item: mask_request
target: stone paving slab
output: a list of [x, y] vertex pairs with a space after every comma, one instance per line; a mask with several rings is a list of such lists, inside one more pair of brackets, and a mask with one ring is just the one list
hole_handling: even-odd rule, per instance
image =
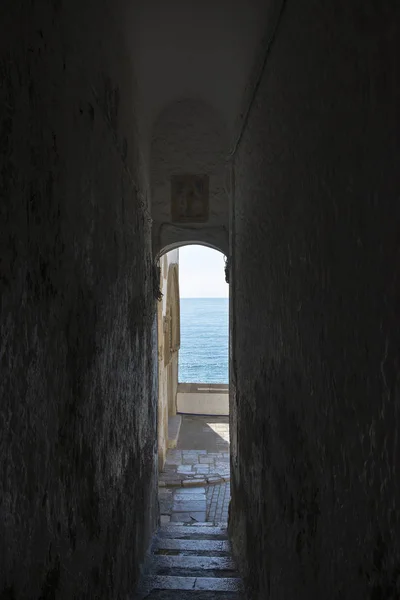
[[182, 487], [178, 489], [172, 490], [171, 490], [174, 496], [174, 497], [181, 498], [185, 498], [189, 497], [193, 499], [195, 499], [196, 496], [200, 495], [204, 495], [206, 492], [206, 487], [208, 486], [197, 486], [196, 489], [186, 488]]
[[174, 512], [172, 513], [170, 519], [171, 522], [204, 522], [206, 518], [206, 514], [205, 510], [203, 511], [196, 511], [178, 512], [180, 513]]
[[[196, 524], [192, 524], [189, 528], [195, 530], [193, 529], [199, 528], [199, 529], [203, 527], [211, 528], [214, 526], [210, 523], [204, 522], [206, 523]], [[169, 526], [171, 527], [171, 528], [176, 526], [173, 525]], [[183, 524], [184, 528], [186, 525], [187, 524]], [[221, 526], [222, 528], [222, 525]]]
[[196, 590], [219, 591], [225, 591], [240, 592], [242, 589], [242, 581], [238, 578], [223, 578], [201, 577], [155, 576], [152, 582], [153, 589], [173, 589]]
[[160, 569], [169, 568], [188, 569], [195, 570], [193, 569], [228, 571], [236, 571], [236, 566], [234, 560], [229, 557], [213, 557], [205, 556], [201, 557], [193, 556], [183, 556], [179, 555], [175, 556], [161, 555], [154, 556], [154, 571], [158, 574], [160, 573]]
[[[190, 600], [245, 600], [243, 595], [239, 592], [203, 591], [205, 590], [199, 591], [194, 590], [190, 592]], [[150, 594], [145, 596], [140, 596], [139, 600], [146, 597], [146, 600], [189, 600], [187, 590], [164, 590], [158, 589], [156, 590], [152, 590]]]
[[172, 506], [174, 502], [179, 503], [180, 501], [184, 501], [188, 496], [185, 494], [181, 494], [181, 492], [185, 492], [190, 491], [194, 492], [194, 493], [190, 495], [190, 500], [195, 501], [201, 501], [205, 499], [205, 492], [197, 494], [197, 490], [201, 490], [204, 488], [200, 488], [192, 489], [188, 490], [187, 488], [182, 488], [184, 489], [177, 489], [173, 495], [173, 499], [171, 502], [171, 506]]
[[184, 454], [169, 457], [167, 452], [167, 458], [164, 469], [159, 475], [159, 487], [176, 487], [183, 486], [186, 481], [199, 482], [192, 485], [216, 484], [230, 481], [230, 467], [229, 458], [224, 456], [225, 453], [213, 453], [214, 456], [194, 454], [189, 456]]
[[190, 415], [182, 415], [181, 426], [176, 448], [168, 449], [164, 468], [159, 477], [159, 488], [172, 487], [213, 485], [230, 481], [229, 432], [229, 418], [215, 416], [209, 417]]
[[[190, 416], [190, 421], [185, 415], [182, 420], [181, 433], [177, 448], [169, 450], [164, 472], [160, 474], [159, 488], [160, 521], [163, 526], [172, 523], [190, 525], [208, 521], [210, 525], [226, 524], [228, 520], [230, 496], [229, 471], [229, 429], [228, 420], [216, 422], [214, 416], [211, 420], [210, 425], [205, 426], [208, 418], [202, 417]], [[222, 441], [225, 445], [220, 452], [216, 451]], [[198, 446], [203, 443], [207, 443], [204, 450]], [[191, 442], [195, 444], [196, 448], [189, 447]], [[222, 437], [218, 440], [213, 439], [217, 435]], [[221, 473], [216, 472], [217, 467]], [[207, 431], [206, 435], [203, 430]]]
[[230, 489], [230, 483], [228, 483], [199, 487], [159, 488], [160, 518], [162, 526], [171, 522], [178, 524], [181, 523], [192, 524], [202, 520], [207, 521], [202, 525], [209, 526], [222, 524], [226, 527], [229, 515]]
[[229, 513], [230, 491], [230, 483], [226, 483], [207, 487], [206, 491], [207, 511], [206, 520], [215, 524], [228, 521]]
[[230, 549], [229, 542], [225, 540], [204, 540], [182, 539], [160, 538], [155, 541], [155, 551], [166, 550], [188, 550], [214, 552], [229, 552]]
[[173, 512], [183, 512], [190, 511], [188, 512], [197, 511], [201, 511], [205, 512], [206, 507], [206, 503], [205, 499], [197, 501], [193, 500], [187, 501], [184, 500], [180, 501], [175, 499], [173, 505]]
[[206, 526], [209, 524], [202, 523], [201, 525], [196, 527], [196, 528], [185, 525], [169, 524], [163, 527], [158, 533], [158, 537], [163, 537], [177, 539], [208, 539], [227, 539], [226, 524], [224, 527], [210, 526]]

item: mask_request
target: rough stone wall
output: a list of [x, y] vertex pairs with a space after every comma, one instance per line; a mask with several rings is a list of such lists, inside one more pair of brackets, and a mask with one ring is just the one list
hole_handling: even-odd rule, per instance
[[[164, 363], [164, 346], [165, 342], [164, 329], [164, 324], [163, 305], [160, 299], [157, 309], [158, 333], [158, 406], [157, 427], [158, 449], [158, 468], [160, 472], [164, 467], [166, 456], [168, 441], [168, 373]], [[164, 280], [163, 268], [161, 270], [161, 279]]]
[[399, 9], [396, 3], [364, 1], [336, 2], [303, 0], [287, 4], [236, 158], [233, 262], [232, 385], [232, 498], [230, 530], [253, 598], [277, 600], [318, 598], [387, 600], [400, 598], [400, 497], [399, 474], [400, 399], [399, 244], [400, 145], [398, 134], [400, 98], [399, 62]]
[[0, 177], [1, 302], [0, 503], [0, 598], [5, 599], [124, 599], [134, 588], [140, 565], [156, 522], [156, 395], [153, 351], [156, 347], [150, 233], [140, 202], [146, 180], [138, 149], [133, 72], [125, 54], [118, 19], [123, 20], [122, 5], [101, 0], [39, 1], [5, 0], [0, 7]]

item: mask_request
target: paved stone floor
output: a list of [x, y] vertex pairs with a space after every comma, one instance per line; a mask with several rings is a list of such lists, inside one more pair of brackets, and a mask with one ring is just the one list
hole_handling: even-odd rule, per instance
[[[177, 448], [168, 451], [166, 468], [160, 476], [159, 497], [161, 521], [162, 525], [169, 523], [190, 523], [207, 522], [215, 524], [226, 524], [228, 520], [229, 503], [230, 499], [229, 466], [229, 425], [227, 417], [210, 417], [188, 416], [183, 417]], [[186, 476], [181, 480], [180, 475]]]
[[175, 489], [167, 488], [159, 488], [159, 495], [161, 524], [165, 524], [170, 522], [183, 523], [208, 522], [215, 524], [215, 525], [228, 523], [230, 495], [230, 483], [211, 485], [205, 487], [185, 488], [179, 488]]
[[206, 521], [211, 522], [215, 524], [228, 522], [230, 495], [230, 483], [225, 483], [220, 485], [208, 486], [206, 489]]
[[226, 482], [230, 480], [229, 435], [229, 417], [208, 417], [183, 415], [178, 441], [176, 448], [167, 450], [167, 456], [163, 472], [159, 475], [159, 487], [201, 486]]
[[244, 596], [242, 583], [232, 556], [226, 529], [228, 518], [230, 495], [229, 470], [229, 427], [227, 417], [192, 417], [184, 416], [178, 440], [177, 449], [168, 451], [166, 469], [160, 476], [159, 495], [161, 527], [153, 543], [152, 552], [138, 590], [137, 599], [160, 600], [243, 600]]

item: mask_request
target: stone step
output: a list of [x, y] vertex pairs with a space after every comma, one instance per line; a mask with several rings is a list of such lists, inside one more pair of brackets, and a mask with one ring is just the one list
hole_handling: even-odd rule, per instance
[[216, 528], [223, 529], [227, 529], [227, 523], [219, 523], [215, 524], [212, 522], [196, 522], [194, 521], [189, 523], [187, 522], [171, 522], [164, 525], [163, 528], [170, 529], [172, 530], [182, 528], [195, 530], [196, 529], [210, 529], [212, 530]]
[[201, 539], [177, 539], [156, 537], [154, 544], [154, 551], [158, 553], [163, 550], [174, 550], [183, 551], [188, 550], [192, 551], [197, 550], [208, 552], [212, 555], [215, 553], [224, 552], [229, 552], [230, 550], [229, 540]]
[[164, 527], [171, 528], [175, 527], [198, 528], [202, 528], [206, 527], [209, 528], [218, 527], [227, 530], [228, 526], [228, 522], [199, 522], [193, 521], [189, 522], [185, 521], [171, 521], [163, 524], [162, 527], [164, 530]]
[[[177, 555], [173, 556], [163, 555], [158, 555], [154, 556], [153, 569], [154, 574], [167, 574], [163, 571], [173, 569], [176, 576], [177, 570], [181, 571], [185, 570], [187, 575], [195, 575], [194, 570], [197, 574], [203, 571], [211, 571], [215, 572], [220, 571], [236, 573], [236, 566], [232, 558], [218, 556], [214, 557], [206, 556], [187, 556]], [[204, 573], [196, 576], [209, 575]], [[229, 573], [225, 576], [231, 576]]]
[[144, 579], [135, 598], [141, 600], [244, 600], [244, 595], [242, 583], [231, 555], [230, 543], [228, 539], [226, 524], [216, 526], [211, 523], [192, 523], [188, 524], [169, 524], [161, 528], [153, 541], [152, 554], [152, 559], [147, 569], [147, 575]]
[[244, 596], [239, 592], [202, 591], [174, 590], [152, 590], [149, 595], [145, 596], [146, 600], [244, 600]]
[[228, 539], [228, 536], [226, 528], [220, 527], [201, 527], [181, 526], [165, 525], [159, 532], [157, 537], [161, 538], [190, 539], [215, 539], [224, 540]]
[[190, 550], [162, 549], [164, 550], [156, 550], [153, 556], [163, 555], [168, 556], [193, 556], [208, 557], [212, 556], [225, 557], [229, 557], [231, 554], [230, 550], [228, 551], [214, 552], [205, 551], [196, 549]]
[[208, 579], [216, 578], [237, 578], [239, 574], [235, 571], [202, 570], [190, 569], [191, 570], [185, 569], [174, 568], [173, 570], [166, 568], [160, 568], [155, 575], [160, 576], [189, 577], [194, 578], [210, 578]]
[[243, 591], [241, 579], [237, 577], [210, 577], [176, 576], [172, 575], [166, 576], [157, 576], [150, 577], [147, 583], [147, 589], [152, 590], [158, 589], [163, 590], [211, 591], [216, 592], [234, 592], [239, 593]]

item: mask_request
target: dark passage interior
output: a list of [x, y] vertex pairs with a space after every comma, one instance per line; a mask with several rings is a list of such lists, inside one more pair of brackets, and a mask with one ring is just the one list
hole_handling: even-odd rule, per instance
[[0, 392], [0, 600], [132, 599], [158, 522], [157, 341], [158, 256], [164, 251], [194, 241], [219, 249], [226, 257], [230, 287], [230, 386], [231, 498], [229, 534], [248, 598], [260, 600], [397, 600], [400, 596], [400, 324], [399, 320], [400, 114], [400, 4], [386, 0], [214, 0], [171, 0], [2, 0], [0, 8]]

